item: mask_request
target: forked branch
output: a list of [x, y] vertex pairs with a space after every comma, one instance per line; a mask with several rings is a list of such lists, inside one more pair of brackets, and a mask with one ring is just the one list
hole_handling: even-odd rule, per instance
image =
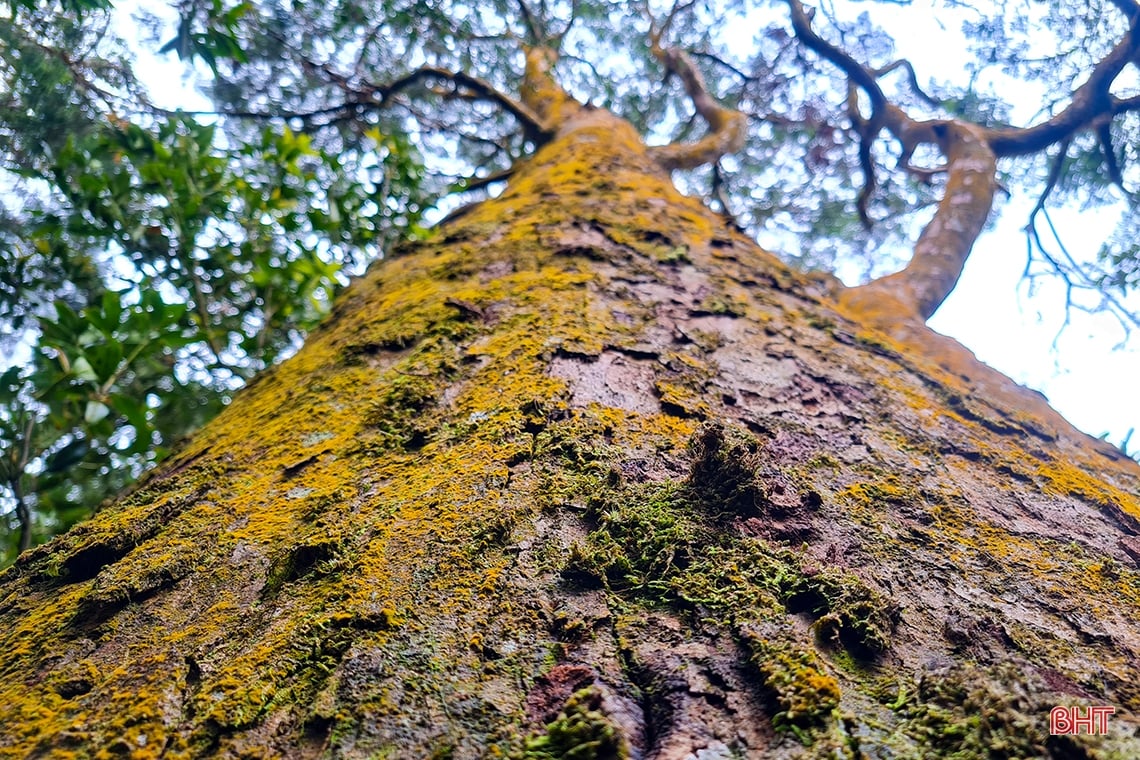
[[945, 191], [933, 218], [925, 227], [915, 245], [911, 260], [904, 269], [848, 291], [847, 303], [862, 305], [886, 296], [894, 299], [909, 311], [924, 320], [932, 316], [956, 285], [976, 239], [980, 235], [992, 206], [996, 189], [996, 157], [986, 141], [984, 131], [977, 126], [959, 121], [940, 121], [929, 124], [947, 161], [946, 170], [948, 175]]
[[[344, 102], [308, 111], [180, 111], [184, 115], [219, 115], [245, 119], [270, 120], [275, 119], [303, 121], [308, 127], [322, 127], [355, 118], [366, 112], [381, 110], [391, 105], [396, 97], [418, 88], [443, 98], [491, 103], [514, 117], [530, 139], [540, 142], [549, 136], [549, 129], [545, 120], [524, 102], [519, 102], [484, 80], [463, 72], [455, 72], [441, 67], [422, 66], [387, 83], [371, 82], [359, 77], [342, 74], [328, 64], [303, 60], [304, 67], [344, 93]], [[156, 112], [171, 114], [175, 113], [155, 108]]]
[[[910, 160], [919, 145], [935, 145], [946, 159], [946, 165], [936, 170], [918, 170], [927, 176], [937, 170], [947, 172], [947, 185], [934, 217], [917, 240], [910, 262], [903, 270], [846, 291], [841, 300], [871, 316], [880, 313], [886, 319], [899, 319], [898, 310], [926, 321], [939, 307], [955, 286], [975, 241], [982, 230], [991, 209], [996, 189], [996, 157], [989, 145], [985, 129], [959, 120], [916, 121], [886, 98], [876, 79], [904, 64], [896, 63], [874, 72], [836, 46], [820, 37], [811, 27], [811, 17], [799, 0], [787, 0], [796, 36], [804, 45], [840, 68], [849, 79], [848, 114], [860, 139], [860, 162], [865, 182], [859, 198], [859, 213], [865, 224], [869, 222], [866, 205], [876, 185], [870, 147], [885, 127], [901, 146], [900, 164], [911, 169]], [[864, 118], [859, 109], [857, 90], [862, 90], [871, 102], [871, 116]], [[911, 80], [915, 79], [913, 70], [906, 64]], [[915, 80], [911, 85], [921, 93]]]
[[711, 94], [701, 74], [687, 53], [675, 47], [663, 47], [661, 41], [676, 15], [691, 6], [693, 2], [676, 5], [661, 25], [653, 24], [650, 33], [651, 52], [669, 73], [679, 77], [697, 112], [707, 125], [709, 132], [701, 139], [692, 143], [673, 143], [651, 149], [651, 156], [667, 170], [692, 169], [708, 164], [714, 164], [726, 155], [743, 149], [746, 137], [747, 119], [743, 113], [720, 105]]
[[[1128, 63], [1140, 66], [1140, 4], [1134, 0], [1113, 0], [1113, 4], [1129, 17], [1129, 31], [1093, 68], [1085, 82], [1074, 91], [1067, 106], [1053, 116], [1031, 127], [987, 127], [958, 120], [916, 121], [885, 97], [876, 79], [904, 66], [912, 89], [930, 105], [939, 103], [922, 91], [910, 65], [899, 61], [878, 70], [870, 69], [811, 29], [812, 16], [799, 0], [787, 0], [795, 36], [806, 47], [838, 67], [849, 79], [848, 112], [860, 140], [860, 163], [866, 177], [859, 201], [860, 218], [867, 219], [865, 203], [876, 183], [868, 150], [884, 127], [901, 145], [900, 166], [927, 176], [937, 171], [948, 172], [947, 187], [935, 216], [920, 235], [910, 263], [903, 270], [849, 291], [845, 300], [866, 306], [887, 297], [926, 320], [954, 287], [972, 247], [989, 214], [995, 192], [996, 158], [1033, 154], [1059, 142], [1063, 147], [1052, 167], [1047, 185], [1032, 215], [1030, 227], [1056, 182], [1066, 150], [1075, 134], [1085, 131], [1096, 132], [1111, 181], [1123, 187], [1123, 174], [1112, 144], [1110, 126], [1115, 115], [1140, 109], [1140, 97], [1117, 98], [1109, 90]], [[937, 169], [918, 169], [911, 165], [911, 157], [921, 145], [935, 145], [946, 158], [946, 165]], [[864, 118], [859, 109], [857, 89], [866, 94], [871, 104], [871, 116]]]

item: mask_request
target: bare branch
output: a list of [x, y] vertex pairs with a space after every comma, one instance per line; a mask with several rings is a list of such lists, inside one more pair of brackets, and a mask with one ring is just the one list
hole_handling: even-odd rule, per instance
[[688, 0], [685, 2], [675, 2], [665, 20], [658, 25], [649, 13], [648, 2], [643, 3], [647, 15], [651, 20], [651, 29], [650, 36], [651, 46], [655, 47], [659, 46], [661, 40], [667, 36], [672, 23], [676, 17], [696, 4], [696, 0]]
[[849, 79], [847, 103], [847, 111], [853, 129], [859, 137], [858, 152], [859, 163], [864, 179], [863, 186], [857, 198], [857, 212], [864, 229], [872, 229], [873, 223], [869, 211], [870, 202], [878, 185], [872, 151], [872, 146], [880, 131], [882, 119], [878, 120], [879, 124], [875, 124], [873, 119], [865, 119], [860, 112], [858, 102], [858, 90]]
[[718, 56], [711, 53], [699, 51], [692, 51], [690, 55], [707, 60], [726, 69], [741, 79], [746, 82], [756, 81], [758, 77], [747, 74], [732, 64], [729, 63]]
[[471, 94], [482, 100], [499, 106], [516, 118], [528, 132], [543, 134], [548, 131], [544, 120], [530, 108], [498, 90], [486, 81], [462, 72], [453, 72], [442, 68], [427, 66], [418, 69], [386, 85], [366, 85], [368, 93], [381, 107], [393, 97], [403, 91], [434, 79], [449, 81], [458, 87], [464, 88]]
[[1028, 223], [1028, 228], [1035, 228], [1035, 219], [1037, 214], [1044, 209], [1045, 202], [1055, 187], [1060, 178], [1065, 160], [1071, 143], [1071, 138], [1066, 138], [1061, 141], [1058, 152], [1052, 162], [1045, 186], [1029, 216]]
[[463, 186], [459, 189], [463, 192], [468, 192], [480, 189], [496, 182], [505, 181], [511, 177], [515, 170], [514, 166], [495, 172], [483, 177], [467, 177], [462, 179]]
[[[847, 103], [847, 110], [854, 129], [859, 136], [859, 164], [864, 176], [864, 184], [857, 201], [858, 214], [865, 229], [873, 226], [869, 211], [870, 201], [878, 184], [872, 154], [873, 144], [887, 122], [890, 105], [878, 84], [873, 73], [844, 51], [820, 37], [811, 26], [811, 16], [799, 0], [786, 0], [791, 12], [791, 19], [795, 35], [804, 45], [835, 65], [848, 77], [849, 85]], [[863, 90], [871, 101], [871, 116], [864, 119], [859, 108], [857, 88]], [[894, 108], [894, 113], [900, 118], [910, 121], [901, 110]], [[904, 153], [908, 155], [914, 149], [904, 144]]]
[[1118, 115], [1124, 113], [1136, 111], [1140, 110], [1140, 95], [1136, 95], [1128, 98], [1120, 99], [1112, 97], [1112, 115]]
[[907, 59], [899, 59], [879, 69], [871, 71], [876, 79], [880, 78], [900, 68], [906, 72], [909, 86], [917, 95], [929, 105], [940, 108], [944, 106], [943, 101], [937, 99], [925, 92], [923, 88], [918, 84], [917, 76], [912, 64]]
[[871, 102], [872, 118], [887, 106], [887, 100], [871, 71], [858, 62], [844, 51], [820, 37], [811, 26], [811, 16], [799, 0], [786, 0], [791, 12], [791, 19], [794, 32], [803, 44], [821, 57], [835, 65], [856, 85], [866, 93]]
[[537, 45], [545, 44], [544, 34], [540, 33], [540, 27], [525, 0], [517, 0], [518, 6], [532, 44]]
[[1036, 153], [1063, 139], [1089, 127], [1099, 116], [1118, 113], [1121, 102], [1111, 96], [1109, 89], [1116, 78], [1130, 62], [1140, 56], [1140, 35], [1131, 30], [1093, 69], [1086, 81], [1074, 91], [1068, 106], [1051, 118], [1039, 124], [1025, 128], [1006, 127], [987, 130], [989, 143], [999, 158]]
[[730, 225], [738, 229], [742, 229], [732, 209], [725, 191], [725, 182], [722, 169], [718, 161], [712, 165], [712, 182], [711, 195], [721, 207], [721, 215], [726, 221]]
[[996, 157], [985, 141], [985, 131], [973, 124], [952, 121], [933, 123], [930, 128], [947, 158], [948, 178], [945, 191], [933, 218], [920, 235], [910, 261], [904, 269], [848, 291], [843, 297], [844, 303], [876, 315], [881, 308], [880, 301], [896, 304], [925, 320], [932, 316], [956, 285], [974, 244], [988, 217], [996, 190]]

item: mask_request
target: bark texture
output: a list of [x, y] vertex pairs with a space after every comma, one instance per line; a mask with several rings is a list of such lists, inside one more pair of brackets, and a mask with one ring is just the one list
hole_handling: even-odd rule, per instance
[[[370, 268], [296, 357], [261, 376], [182, 452], [135, 491], [67, 534], [26, 554], [0, 578], [0, 755], [7, 757], [685, 758], [772, 757], [1139, 757], [1140, 468], [1111, 447], [1075, 432], [1038, 396], [1015, 385], [904, 312], [886, 333], [890, 314], [839, 304], [830, 278], [797, 276], [675, 188], [627, 124], [590, 111], [517, 170], [507, 191], [421, 242]], [[1049, 737], [1047, 712], [1056, 704], [1112, 705], [1109, 737]]]

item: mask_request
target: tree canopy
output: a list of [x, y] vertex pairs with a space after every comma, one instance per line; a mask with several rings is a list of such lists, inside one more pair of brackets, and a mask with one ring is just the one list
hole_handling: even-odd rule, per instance
[[[930, 10], [946, 27], [961, 27], [967, 47], [942, 71], [922, 71], [896, 55], [894, 39], [876, 25], [899, 0], [811, 8], [798, 0], [748, 4], [717, 0], [664, 3], [514, 0], [493, 2], [190, 0], [166, 17], [104, 0], [7, 0], [0, 29], [0, 152], [4, 191], [0, 214], [0, 345], [10, 364], [0, 375], [0, 509], [5, 558], [76, 521], [169, 452], [176, 441], [214, 414], [259, 369], [292, 352], [350, 276], [438, 219], [497, 189], [516, 163], [552, 136], [538, 97], [519, 90], [528, 66], [553, 66], [559, 83], [578, 100], [614, 111], [646, 135], [678, 182], [749, 233], [795, 235], [801, 246], [789, 258], [803, 268], [858, 267], [869, 281], [841, 298], [931, 315], [953, 287], [976, 239], [1007, 195], [1036, 199], [1027, 226], [1026, 275], [1060, 277], [1070, 294], [1062, 308], [1106, 310], [1128, 329], [1140, 323], [1133, 306], [1140, 275], [1140, 155], [1140, 4], [1133, 0], [1014, 2], [934, 1]], [[1049, 217], [1050, 207], [1128, 204], [1119, 228], [1106, 234], [1097, 262], [1074, 260]], [[211, 110], [179, 111], [145, 86], [137, 61], [141, 50], [176, 56], [201, 73]]]

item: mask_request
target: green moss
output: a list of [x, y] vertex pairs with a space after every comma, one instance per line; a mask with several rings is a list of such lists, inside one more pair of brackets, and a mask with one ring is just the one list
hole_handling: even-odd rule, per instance
[[860, 659], [869, 659], [887, 650], [898, 618], [898, 609], [894, 604], [852, 574], [832, 569], [825, 569], [818, 572], [790, 576], [781, 587], [782, 599], [790, 612], [809, 612], [815, 619], [814, 630], [823, 643], [840, 646]]
[[616, 492], [612, 483], [605, 484], [592, 495], [587, 505], [587, 514], [598, 523], [584, 543], [573, 545], [566, 570], [597, 578], [610, 588], [664, 591], [679, 570], [689, 566], [698, 545], [707, 542], [707, 531], [684, 514], [688, 503], [683, 485], [674, 481], [661, 484], [632, 484]]
[[810, 741], [810, 730], [822, 727], [835, 716], [840, 700], [840, 689], [836, 680], [822, 671], [818, 658], [811, 652], [783, 641], [773, 641], [746, 635], [745, 640], [750, 651], [750, 661], [756, 667], [760, 677], [760, 685], [773, 707], [772, 725], [777, 729], [794, 733], [806, 743]]
[[603, 695], [597, 687], [589, 687], [575, 692], [567, 701], [558, 716], [545, 726], [543, 733], [527, 740], [523, 751], [515, 756], [523, 760], [624, 760], [630, 757], [630, 750], [620, 730], [603, 711]]
[[689, 485], [697, 497], [709, 509], [723, 509], [723, 514], [730, 517], [736, 515], [751, 516], [761, 513], [767, 500], [763, 485], [756, 475], [761, 463], [759, 443], [755, 437], [739, 429], [712, 423], [703, 427], [690, 443], [692, 462]]
[[1032, 705], [1024, 690], [1024, 676], [1010, 665], [996, 670], [958, 667], [923, 679], [909, 694], [902, 692], [892, 706], [904, 719], [902, 730], [934, 757], [950, 760], [974, 760], [978, 758], [1024, 758], [1045, 756], [1046, 728], [1049, 705]]
[[372, 445], [381, 449], [396, 448], [412, 451], [423, 447], [432, 431], [423, 414], [426, 408], [434, 402], [438, 385], [426, 377], [401, 374], [396, 374], [374, 403], [365, 422], [373, 434]]
[[746, 315], [746, 308], [742, 300], [725, 295], [711, 295], [702, 300], [694, 313], [700, 315], [706, 315], [740, 317]]

